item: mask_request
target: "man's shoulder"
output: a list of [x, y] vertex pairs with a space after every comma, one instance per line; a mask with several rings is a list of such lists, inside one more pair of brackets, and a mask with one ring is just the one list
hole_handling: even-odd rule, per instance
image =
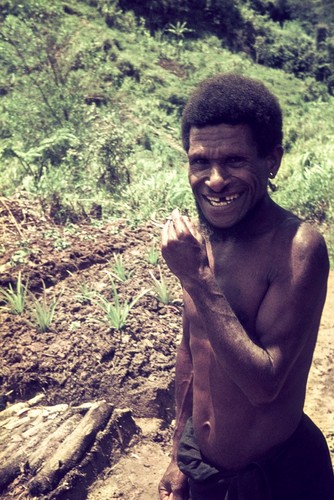
[[309, 246], [316, 246], [320, 244], [325, 246], [325, 241], [323, 236], [317, 228], [313, 225], [307, 222], [301, 221], [299, 225], [298, 224], [298, 229], [296, 233], [296, 238], [299, 244]]
[[293, 238], [293, 242], [295, 249], [309, 253], [319, 252], [318, 251], [322, 252], [327, 249], [325, 240], [323, 236], [317, 228], [313, 225], [307, 222], [298, 220], [300, 222], [295, 224], [295, 232]]
[[284, 215], [281, 220], [277, 227], [276, 236], [279, 238], [285, 238], [289, 240], [293, 241], [298, 245], [310, 247], [321, 245], [325, 245], [325, 241], [321, 233], [315, 226], [308, 222], [302, 220], [294, 214], [290, 212], [284, 211]]
[[279, 228], [276, 235], [277, 241], [282, 247], [283, 251], [283, 245], [293, 261], [303, 263], [306, 267], [308, 262], [312, 265], [323, 268], [324, 272], [329, 266], [328, 253], [326, 243], [324, 238], [320, 231], [313, 225], [307, 222], [301, 220], [294, 216], [286, 218]]

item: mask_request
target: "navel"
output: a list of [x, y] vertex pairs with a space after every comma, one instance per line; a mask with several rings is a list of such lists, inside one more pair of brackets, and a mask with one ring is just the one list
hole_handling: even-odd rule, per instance
[[203, 433], [204, 433], [208, 436], [210, 434], [211, 430], [211, 425], [209, 421], [207, 421], [202, 424], [202, 429]]

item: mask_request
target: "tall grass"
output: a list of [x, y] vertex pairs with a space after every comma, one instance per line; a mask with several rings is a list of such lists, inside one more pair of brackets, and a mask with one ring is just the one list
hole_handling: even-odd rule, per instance
[[334, 163], [331, 157], [325, 157], [322, 151], [318, 156], [318, 152], [312, 151], [306, 151], [302, 154], [290, 155], [290, 159], [291, 163], [288, 170], [282, 172], [278, 179], [278, 188], [273, 197], [278, 203], [291, 210], [299, 216], [305, 219], [318, 223], [330, 224], [334, 217], [334, 206], [333, 202], [334, 182]]

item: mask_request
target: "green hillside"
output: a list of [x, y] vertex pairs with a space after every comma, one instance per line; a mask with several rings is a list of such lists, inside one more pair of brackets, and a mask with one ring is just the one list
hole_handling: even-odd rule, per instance
[[201, 79], [219, 72], [234, 71], [264, 80], [280, 99], [285, 117], [285, 158], [273, 196], [282, 204], [308, 219], [320, 224], [330, 244], [334, 244], [333, 220], [334, 156], [334, 44], [331, 32], [334, 9], [328, 0], [308, 2], [308, 10], [296, 0], [225, 0], [217, 1], [201, 0], [193, 10], [190, 1], [134, 2], [123, 0], [53, 1], [51, 5], [45, 0], [1, 0], [0, 58], [0, 186], [3, 197], [23, 192], [56, 205], [58, 222], [71, 222], [92, 211], [106, 216], [125, 217], [133, 224], [145, 219], [165, 216], [174, 206], [192, 208], [192, 199], [187, 185], [186, 158], [181, 148], [179, 125], [182, 108], [190, 92]]

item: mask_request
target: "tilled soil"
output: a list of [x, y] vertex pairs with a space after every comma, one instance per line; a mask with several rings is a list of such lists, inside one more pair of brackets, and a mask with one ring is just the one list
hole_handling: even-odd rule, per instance
[[[1, 310], [0, 365], [1, 394], [9, 394], [10, 400], [31, 398], [38, 392], [45, 392], [48, 405], [68, 401], [76, 404], [97, 399], [105, 399], [120, 407], [130, 406], [137, 417], [159, 417], [168, 420], [172, 418], [173, 385], [172, 378], [176, 343], [181, 333], [181, 310], [180, 287], [161, 261], [152, 264], [148, 262], [150, 250], [159, 251], [160, 228], [158, 223], [149, 223], [135, 229], [128, 228], [124, 220], [102, 224], [96, 221], [65, 227], [55, 225], [49, 217], [36, 206], [31, 208], [26, 201], [7, 201], [0, 207], [2, 256], [0, 262], [0, 287], [11, 285], [15, 290], [19, 272], [23, 283], [28, 282], [30, 292], [26, 298], [26, 308], [21, 315]], [[127, 304], [141, 294], [146, 292], [131, 309], [122, 329], [114, 328], [98, 305], [103, 301], [114, 303], [112, 281], [117, 290], [121, 314]], [[42, 332], [37, 329], [34, 314], [35, 300], [44, 294], [48, 311], [53, 300], [57, 301], [53, 320], [48, 331]], [[161, 271], [171, 298], [166, 305], [159, 300], [153, 286], [152, 275], [159, 280]], [[126, 279], [122, 282], [115, 266], [120, 256]]]
[[[160, 256], [158, 262], [154, 262], [154, 252], [158, 252], [162, 221], [151, 221], [133, 229], [123, 220], [105, 222], [95, 219], [81, 221], [75, 224], [57, 225], [46, 207], [22, 198], [18, 199], [0, 199], [0, 287], [12, 286], [15, 291], [19, 275], [29, 289], [23, 314], [15, 314], [5, 309], [0, 310], [0, 394], [5, 397], [0, 403], [26, 400], [41, 392], [45, 394], [45, 402], [50, 405], [64, 403], [80, 404], [87, 401], [105, 400], [119, 408], [130, 408], [134, 416], [144, 422], [149, 419], [160, 424], [153, 431], [143, 435], [142, 443], [137, 442], [136, 449], [124, 457], [120, 468], [105, 473], [105, 481], [93, 487], [91, 499], [120, 498], [148, 500], [156, 495], [156, 479], [168, 461], [165, 445], [169, 443], [171, 422], [173, 418], [175, 349], [181, 334], [182, 301], [179, 284], [166, 267]], [[333, 382], [334, 280], [331, 274], [328, 297], [309, 383], [306, 410], [323, 430], [334, 454], [333, 401]], [[124, 327], [118, 329], [109, 322], [99, 305], [103, 301], [115, 304], [113, 282], [116, 288], [121, 310], [144, 292], [129, 311]], [[53, 321], [47, 331], [42, 332], [36, 325], [35, 302], [44, 298], [48, 311], [54, 299], [56, 303]], [[170, 297], [166, 304], [161, 302], [153, 285], [152, 274], [157, 279], [164, 278]], [[122, 281], [115, 266], [121, 256], [126, 278]], [[129, 470], [133, 471], [131, 492], [129, 488]], [[108, 489], [108, 473], [113, 479]]]

